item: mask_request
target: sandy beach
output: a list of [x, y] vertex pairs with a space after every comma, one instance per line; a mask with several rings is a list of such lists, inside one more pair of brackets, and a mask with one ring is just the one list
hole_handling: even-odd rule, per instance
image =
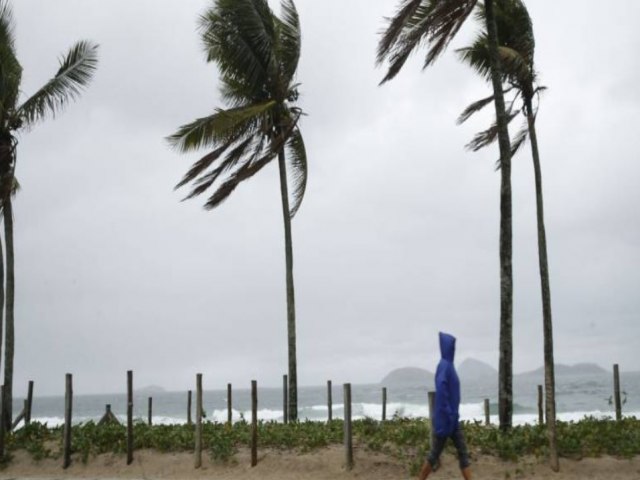
[[[134, 464], [127, 466], [124, 455], [105, 454], [92, 458], [84, 465], [77, 458], [68, 470], [60, 468], [60, 461], [48, 459], [36, 463], [26, 452], [16, 451], [10, 465], [0, 472], [0, 479], [59, 479], [63, 478], [94, 479], [124, 478], [129, 479], [196, 479], [213, 478], [222, 480], [249, 479], [274, 480], [313, 480], [358, 479], [384, 480], [413, 478], [401, 462], [391, 457], [359, 448], [355, 450], [355, 468], [347, 472], [343, 467], [343, 450], [341, 446], [333, 446], [310, 453], [301, 454], [285, 451], [260, 451], [258, 465], [252, 469], [249, 465], [249, 451], [241, 450], [229, 464], [216, 464], [204, 454], [202, 469], [193, 469], [194, 458], [192, 453], [161, 453], [150, 450], [135, 451]], [[553, 473], [544, 462], [533, 457], [524, 457], [518, 463], [507, 462], [488, 456], [478, 456], [473, 461], [474, 478], [479, 480], [500, 479], [611, 480], [640, 480], [640, 457], [629, 459], [619, 459], [610, 457], [586, 458], [579, 460], [561, 459], [561, 473]], [[437, 479], [461, 479], [455, 457], [445, 453], [442, 467], [429, 478]]]

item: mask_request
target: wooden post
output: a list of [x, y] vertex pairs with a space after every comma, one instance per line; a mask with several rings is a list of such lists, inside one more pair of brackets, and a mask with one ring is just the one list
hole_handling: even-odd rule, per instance
[[33, 392], [34, 382], [29, 380], [28, 384], [28, 388], [27, 401], [25, 415], [25, 426], [30, 424], [31, 421], [32, 411]]
[[187, 423], [188, 425], [192, 425], [192, 418], [191, 414], [192, 410], [192, 391], [190, 390], [188, 391], [187, 408]]
[[148, 397], [148, 425], [151, 426], [152, 424], [152, 397]]
[[350, 471], [353, 467], [353, 454], [352, 431], [351, 384], [346, 382], [343, 387], [344, 389], [344, 435], [345, 457], [345, 468]]
[[251, 430], [251, 466], [254, 467], [257, 465], [257, 449], [258, 435], [257, 428], [258, 428], [257, 421], [258, 423], [257, 416], [258, 405], [257, 390], [257, 381], [252, 379], [251, 384], [251, 412], [252, 417]]
[[332, 381], [328, 379], [327, 384], [327, 396], [328, 416], [328, 422], [332, 422]]
[[232, 423], [232, 384], [228, 382], [227, 387], [227, 410], [228, 408], [227, 422], [230, 426]]
[[382, 391], [382, 416], [381, 418], [383, 422], [386, 421], [386, 413], [387, 393], [387, 388], [383, 386]]
[[[5, 422], [0, 420], [0, 460], [4, 460], [5, 454]], [[3, 384], [0, 388], [0, 412], [4, 412], [4, 392], [5, 388]]]
[[485, 421], [485, 425], [488, 426], [490, 425], [490, 404], [489, 399], [484, 399], [484, 407]]
[[113, 423], [117, 424], [121, 423], [119, 421], [112, 412], [111, 410], [111, 406], [110, 404], [106, 404], [105, 414], [103, 416], [98, 423], [98, 427], [104, 424]]
[[614, 390], [615, 408], [616, 420], [619, 421], [622, 419], [621, 404], [620, 385], [619, 372], [619, 368], [618, 364], [613, 364], [614, 382]]
[[[13, 420], [11, 428], [13, 431], [21, 421], [24, 421], [27, 408], [27, 400], [25, 399], [23, 403], [23, 408], [22, 410], [17, 417]], [[26, 422], [25, 425], [26, 427]]]
[[286, 375], [283, 375], [283, 423], [286, 424], [288, 423], [288, 375], [284, 374]]
[[133, 461], [133, 374], [132, 370], [128, 370], [127, 373], [127, 465], [130, 465]]
[[64, 469], [68, 468], [71, 462], [71, 436], [72, 430], [71, 426], [72, 420], [72, 399], [73, 395], [72, 380], [72, 374], [67, 373], [65, 377], [65, 421], [63, 435], [63, 467]]
[[[436, 440], [436, 434], [433, 420], [435, 415], [435, 392], [429, 390], [428, 395], [428, 407], [429, 411], [430, 433], [430, 448], [435, 444]], [[437, 471], [440, 467], [440, 462], [438, 459], [437, 464], [433, 466], [433, 472]]]
[[195, 469], [200, 468], [202, 463], [202, 374], [199, 372], [196, 376], [196, 402], [195, 435]]
[[544, 415], [543, 394], [543, 388], [542, 384], [537, 386], [538, 400], [538, 414], [539, 424], [542, 425], [545, 423], [544, 420]]

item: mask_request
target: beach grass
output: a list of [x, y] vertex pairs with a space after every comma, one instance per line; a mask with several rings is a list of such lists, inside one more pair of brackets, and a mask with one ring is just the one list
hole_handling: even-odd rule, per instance
[[[565, 458], [578, 459], [605, 455], [622, 458], [630, 458], [640, 453], [640, 420], [631, 417], [620, 420], [588, 418], [575, 422], [558, 422], [558, 444], [560, 455]], [[409, 472], [414, 473], [429, 450], [430, 429], [428, 419], [395, 418], [382, 422], [367, 418], [353, 422], [354, 441], [362, 448], [394, 457], [403, 463]], [[503, 433], [495, 426], [485, 426], [479, 423], [464, 422], [464, 433], [472, 456], [488, 455], [507, 460], [516, 460], [525, 456], [544, 457], [547, 452], [546, 428], [538, 425], [515, 426], [509, 433]], [[274, 422], [260, 422], [258, 428], [259, 448], [286, 451], [296, 454], [309, 453], [329, 446], [342, 444], [343, 438], [343, 420], [334, 420], [330, 423], [308, 421], [285, 424]], [[126, 427], [119, 424], [96, 425], [93, 421], [73, 426], [72, 435], [72, 448], [74, 457], [85, 463], [95, 456], [106, 453], [120, 454], [126, 452]], [[8, 435], [6, 443], [7, 453], [4, 464], [11, 463], [12, 452], [23, 449], [35, 460], [62, 458], [62, 427], [51, 427], [35, 422]], [[250, 446], [251, 425], [243, 420], [232, 425], [209, 422], [203, 422], [203, 447], [214, 463], [233, 463], [239, 450]], [[150, 426], [141, 421], [134, 422], [134, 450], [150, 449], [160, 452], [193, 452], [195, 442], [193, 426], [183, 424]], [[453, 448], [449, 444], [448, 449], [452, 454]]]

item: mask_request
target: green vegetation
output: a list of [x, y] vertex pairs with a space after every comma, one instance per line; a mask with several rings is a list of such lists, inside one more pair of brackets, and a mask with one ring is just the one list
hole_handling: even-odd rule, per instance
[[[562, 457], [577, 458], [605, 455], [631, 457], [640, 451], [640, 419], [627, 418], [619, 422], [587, 418], [578, 422], [558, 422], [558, 449]], [[395, 418], [384, 423], [369, 419], [355, 421], [353, 427], [355, 443], [369, 449], [387, 454], [400, 460], [412, 473], [418, 468], [429, 449], [430, 430], [426, 419]], [[505, 433], [495, 428], [467, 422], [463, 427], [471, 455], [487, 454], [509, 460], [516, 460], [526, 455], [547, 456], [548, 444], [545, 427], [536, 425], [517, 426]], [[309, 421], [287, 424], [266, 421], [259, 424], [259, 447], [303, 453], [342, 443], [344, 423], [340, 420], [334, 420], [329, 424]], [[97, 454], [107, 453], [124, 454], [126, 450], [126, 427], [115, 423], [98, 427], [93, 421], [73, 427], [72, 442], [73, 453], [84, 463]], [[163, 425], [149, 426], [141, 421], [134, 424], [134, 448], [173, 452], [192, 451], [194, 446], [194, 427], [186, 425]], [[240, 448], [250, 447], [250, 424], [241, 421], [233, 425], [205, 422], [203, 426], [203, 446], [215, 462], [234, 462], [234, 456]], [[8, 452], [23, 449], [30, 453], [34, 459], [60, 458], [62, 450], [62, 427], [49, 428], [38, 422], [7, 436]], [[453, 446], [449, 444], [447, 448], [454, 454]]]

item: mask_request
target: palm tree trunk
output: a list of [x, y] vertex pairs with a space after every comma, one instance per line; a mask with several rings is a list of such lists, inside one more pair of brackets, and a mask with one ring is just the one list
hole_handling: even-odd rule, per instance
[[512, 368], [513, 358], [513, 292], [512, 257], [512, 211], [511, 188], [511, 150], [507, 118], [501, 79], [501, 70], [498, 49], [497, 29], [495, 17], [493, 0], [486, 0], [485, 5], [487, 29], [491, 64], [491, 74], [494, 93], [500, 155], [501, 186], [500, 201], [500, 245], [499, 249], [500, 265], [500, 309], [499, 372], [499, 420], [501, 430], [505, 431], [510, 429], [512, 425], [513, 401], [513, 373]]
[[5, 296], [4, 281], [5, 277], [4, 266], [4, 254], [2, 245], [2, 241], [0, 238], [0, 366], [1, 364], [1, 348], [3, 343], [4, 323], [4, 310]]
[[14, 348], [14, 300], [15, 296], [14, 263], [13, 226], [13, 219], [11, 198], [9, 193], [4, 202], [3, 211], [5, 232], [6, 250], [6, 324], [5, 351], [4, 392], [5, 392], [4, 403], [5, 408], [4, 419], [6, 425], [7, 431], [11, 430], [12, 420], [12, 394], [13, 372]]
[[527, 97], [525, 101], [529, 135], [531, 145], [534, 168], [536, 195], [538, 242], [540, 275], [543, 311], [544, 358], [545, 384], [545, 409], [549, 443], [550, 463], [552, 470], [559, 471], [556, 431], [555, 377], [554, 366], [553, 331], [551, 301], [545, 228], [541, 169], [534, 115], [531, 98]]
[[284, 148], [278, 154], [282, 205], [285, 236], [286, 276], [287, 306], [288, 361], [289, 396], [288, 401], [289, 422], [294, 422], [298, 420], [297, 403], [297, 371], [296, 348], [296, 330], [295, 307], [293, 272], [293, 260], [291, 226], [291, 222], [289, 206], [285, 156]]

